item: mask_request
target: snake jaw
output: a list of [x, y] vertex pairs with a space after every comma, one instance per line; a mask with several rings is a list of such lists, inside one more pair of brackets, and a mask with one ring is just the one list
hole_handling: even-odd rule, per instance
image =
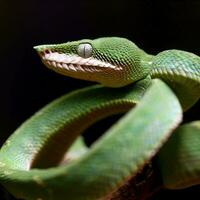
[[[49, 49], [43, 49], [37, 52], [39, 53], [39, 54], [43, 63], [49, 68], [61, 74], [66, 75], [71, 77], [85, 80], [89, 80], [102, 83], [103, 84], [109, 86], [113, 85], [113, 79], [111, 78], [112, 76], [116, 79], [117, 83], [116, 84], [120, 83], [120, 77], [123, 73], [123, 66], [119, 66], [112, 64], [108, 62], [102, 61], [94, 57], [84, 58], [76, 54], [70, 54], [60, 53], [56, 51], [53, 51]], [[112, 83], [107, 82], [107, 80], [112, 82]], [[37, 48], [36, 46], [36, 50], [38, 50]], [[104, 82], [101, 81], [104, 80]]]

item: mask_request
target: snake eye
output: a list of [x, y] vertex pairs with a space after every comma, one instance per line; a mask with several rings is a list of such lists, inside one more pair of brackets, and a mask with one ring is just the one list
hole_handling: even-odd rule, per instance
[[86, 43], [87, 44], [80, 44], [78, 47], [77, 51], [78, 55], [84, 58], [89, 58], [92, 54], [92, 46], [90, 44]]

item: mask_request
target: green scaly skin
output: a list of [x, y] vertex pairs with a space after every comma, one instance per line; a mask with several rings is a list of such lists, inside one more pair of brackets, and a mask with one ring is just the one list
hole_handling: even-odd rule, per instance
[[[109, 38], [101, 38], [94, 40], [84, 40], [56, 45], [43, 45], [35, 47], [45, 65], [56, 72], [72, 77], [98, 82], [105, 86], [98, 85], [75, 91], [54, 101], [39, 111], [18, 128], [2, 147], [0, 153], [0, 181], [15, 197], [30, 200], [63, 200], [67, 199], [78, 200], [93, 200], [106, 198], [113, 192], [141, 170], [157, 153], [158, 166], [161, 172], [164, 187], [174, 189], [188, 187], [200, 183], [200, 121], [181, 126], [159, 152], [160, 149], [180, 123], [182, 118], [182, 111], [190, 108], [200, 98], [200, 58], [194, 54], [178, 50], [169, 50], [162, 52], [155, 56], [147, 54], [130, 41], [123, 38], [113, 37]], [[101, 119], [114, 114], [129, 111], [129, 112], [112, 127], [89, 149], [85, 147], [79, 135], [92, 124]], [[65, 159], [63, 155], [69, 150]]]

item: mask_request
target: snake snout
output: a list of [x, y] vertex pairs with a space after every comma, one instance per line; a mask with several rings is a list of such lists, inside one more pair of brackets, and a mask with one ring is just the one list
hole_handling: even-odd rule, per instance
[[46, 45], [38, 45], [40, 46], [35, 46], [34, 48], [37, 52], [42, 59], [45, 55], [52, 53], [54, 51], [50, 50], [50, 48]]

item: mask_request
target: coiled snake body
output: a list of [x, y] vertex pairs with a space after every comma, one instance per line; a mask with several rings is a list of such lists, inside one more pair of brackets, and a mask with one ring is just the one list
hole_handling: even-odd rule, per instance
[[[98, 82], [102, 84], [75, 91], [61, 97], [44, 107], [19, 127], [4, 144], [0, 151], [0, 182], [16, 197], [29, 200], [94, 200], [103, 198], [114, 191], [126, 181], [137, 174], [156, 154], [158, 158], [158, 164], [164, 187], [174, 189], [187, 187], [200, 183], [200, 120], [182, 126], [175, 131], [182, 119], [182, 112], [188, 109], [197, 102], [200, 96], [200, 57], [188, 52], [177, 50], [170, 50], [164, 51], [155, 56], [146, 53], [129, 40], [115, 37], [110, 37], [93, 40], [83, 40], [56, 45], [43, 45], [35, 47], [45, 65], [56, 72], [72, 77]], [[92, 124], [101, 119], [114, 114], [129, 111], [126, 115], [125, 115], [114, 125], [89, 149], [85, 146], [79, 135]], [[67, 163], [63, 164], [63, 158], [66, 153]]]

